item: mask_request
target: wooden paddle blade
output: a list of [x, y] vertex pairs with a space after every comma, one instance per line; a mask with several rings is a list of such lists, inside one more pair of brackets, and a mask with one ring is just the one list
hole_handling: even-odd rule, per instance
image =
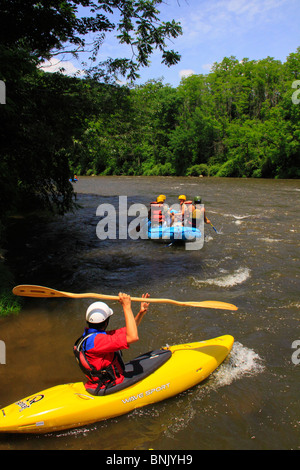
[[93, 293], [72, 293], [68, 292], [60, 291], [50, 288], [42, 286], [32, 285], [19, 285], [14, 287], [12, 291], [15, 295], [33, 297], [39, 297], [46, 298], [55, 297], [80, 298], [89, 298], [102, 299], [113, 300], [117, 300], [120, 298], [117, 296], [113, 296], [101, 294]]
[[33, 285], [19, 285], [15, 287], [14, 287], [12, 291], [14, 295], [22, 296], [37, 297], [42, 297], [46, 298], [51, 297], [62, 297], [66, 296], [65, 293], [49, 288], [41, 286]]
[[190, 305], [188, 306], [207, 308], [221, 309], [230, 310], [234, 310], [234, 311], [238, 310], [238, 306], [237, 308], [235, 305], [218, 301], [203, 301], [201, 302], [187, 302], [186, 304]]

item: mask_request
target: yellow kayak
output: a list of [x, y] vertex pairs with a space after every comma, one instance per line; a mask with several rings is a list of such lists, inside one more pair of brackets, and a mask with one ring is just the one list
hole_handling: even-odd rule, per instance
[[86, 391], [83, 382], [72, 383], [55, 386], [29, 396], [6, 407], [0, 409], [0, 433], [45, 433], [79, 427], [128, 413], [134, 409], [155, 403], [174, 396], [194, 386], [204, 380], [223, 362], [230, 352], [234, 341], [234, 337], [227, 335], [210, 340], [190, 343], [167, 347], [142, 355], [126, 364], [124, 382], [118, 389], [114, 387], [106, 390], [102, 396], [93, 396]]

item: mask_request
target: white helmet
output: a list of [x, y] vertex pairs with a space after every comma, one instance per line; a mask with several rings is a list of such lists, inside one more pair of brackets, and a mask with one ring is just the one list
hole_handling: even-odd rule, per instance
[[113, 314], [113, 310], [108, 307], [108, 305], [102, 302], [93, 302], [88, 308], [86, 312], [86, 320], [90, 323], [101, 323], [104, 321]]

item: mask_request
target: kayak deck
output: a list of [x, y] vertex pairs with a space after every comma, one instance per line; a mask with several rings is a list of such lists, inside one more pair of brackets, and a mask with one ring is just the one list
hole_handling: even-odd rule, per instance
[[184, 344], [163, 348], [159, 351], [168, 351], [172, 354], [162, 365], [142, 379], [124, 389], [100, 396], [93, 396], [87, 392], [82, 382], [59, 385], [39, 392], [16, 402], [0, 410], [0, 432], [13, 433], [44, 433], [79, 427], [128, 413], [133, 410], [174, 396], [196, 385], [205, 379], [223, 362], [230, 352], [234, 341], [233, 336], [226, 335], [211, 340]]

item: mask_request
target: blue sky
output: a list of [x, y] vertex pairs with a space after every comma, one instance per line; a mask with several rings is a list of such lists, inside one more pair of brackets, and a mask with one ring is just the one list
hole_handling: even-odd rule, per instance
[[[152, 55], [150, 67], [140, 69], [141, 79], [136, 83], [144, 83], [150, 79], [164, 78], [164, 84], [168, 83], [175, 87], [179, 85], [181, 77], [194, 73], [199, 74], [207, 74], [213, 62], [219, 62], [226, 56], [234, 56], [239, 60], [246, 57], [252, 60], [259, 60], [270, 56], [283, 62], [291, 52], [295, 52], [300, 43], [300, 0], [165, 0], [165, 3], [159, 6], [161, 19], [165, 21], [173, 19], [180, 22], [183, 29], [183, 35], [170, 43], [169, 47], [179, 52], [182, 57], [179, 64], [170, 68], [161, 64], [161, 57], [157, 51]], [[99, 53], [100, 60], [110, 57], [121, 57], [124, 51], [113, 36], [108, 36]], [[80, 68], [80, 64], [68, 57], [63, 64], [67, 73], [72, 74], [76, 68]], [[124, 49], [125, 54], [130, 51]]]

